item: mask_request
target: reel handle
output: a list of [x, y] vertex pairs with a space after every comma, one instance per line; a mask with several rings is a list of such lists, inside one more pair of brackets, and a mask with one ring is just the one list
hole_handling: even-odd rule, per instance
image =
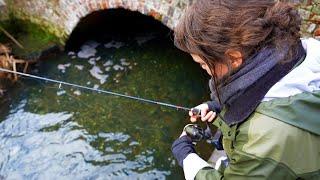
[[194, 116], [197, 116], [195, 115], [200, 116], [201, 114], [201, 110], [196, 108], [192, 108], [191, 111]]

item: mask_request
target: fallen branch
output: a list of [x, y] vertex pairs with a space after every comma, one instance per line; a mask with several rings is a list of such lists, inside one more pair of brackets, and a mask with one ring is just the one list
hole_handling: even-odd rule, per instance
[[3, 28], [0, 26], [0, 30], [4, 32], [4, 34], [8, 37], [18, 46], [22, 49], [24, 49], [24, 48], [12, 35]]

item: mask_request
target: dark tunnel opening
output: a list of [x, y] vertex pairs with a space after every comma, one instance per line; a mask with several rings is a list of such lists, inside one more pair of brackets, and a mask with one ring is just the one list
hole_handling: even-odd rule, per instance
[[82, 44], [88, 40], [95, 40], [99, 42], [104, 42], [109, 41], [112, 39], [117, 39], [126, 40], [132, 36], [141, 35], [151, 32], [159, 37], [166, 38], [172, 38], [173, 32], [167, 27], [159, 21], [150, 16], [144, 15], [139, 12], [122, 9], [110, 9], [108, 10], [103, 10], [94, 12], [83, 18], [79, 22], [76, 27], [71, 34], [66, 44], [66, 50], [74, 50], [79, 48]]

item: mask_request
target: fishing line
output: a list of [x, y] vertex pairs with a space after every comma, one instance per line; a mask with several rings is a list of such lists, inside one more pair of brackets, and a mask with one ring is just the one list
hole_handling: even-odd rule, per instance
[[162, 102], [152, 100], [138, 97], [127, 95], [111, 91], [99, 89], [94, 88], [86, 86], [76, 84], [58, 80], [52, 79], [34, 75], [21, 72], [14, 71], [2, 68], [0, 68], [0, 71], [10, 73], [19, 75], [27, 77], [34, 79], [43, 80], [41, 81], [46, 81], [59, 84], [59, 90], [63, 84], [64, 85], [78, 88], [100, 93], [121, 97], [138, 101], [163, 106], [180, 110], [190, 111], [192, 109], [186, 107], [180, 106]]

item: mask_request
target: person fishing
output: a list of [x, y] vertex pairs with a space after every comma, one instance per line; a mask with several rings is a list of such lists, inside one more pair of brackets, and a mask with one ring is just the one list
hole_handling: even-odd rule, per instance
[[300, 32], [301, 19], [297, 11], [291, 4], [272, 0], [198, 0], [190, 6], [175, 29], [175, 45], [180, 49], [190, 54], [197, 63], [212, 77], [209, 83], [212, 100], [195, 107], [201, 111], [200, 116], [193, 112], [189, 112], [191, 122], [195, 122], [200, 119], [204, 122], [211, 123], [218, 128], [218, 141], [226, 153], [227, 157], [218, 162], [215, 167], [205, 161], [196, 153], [193, 140], [187, 133], [185, 129], [179, 138], [172, 145], [172, 152], [178, 163], [183, 168], [186, 179], [309, 179], [320, 179], [320, 42], [314, 39], [300, 39]]

